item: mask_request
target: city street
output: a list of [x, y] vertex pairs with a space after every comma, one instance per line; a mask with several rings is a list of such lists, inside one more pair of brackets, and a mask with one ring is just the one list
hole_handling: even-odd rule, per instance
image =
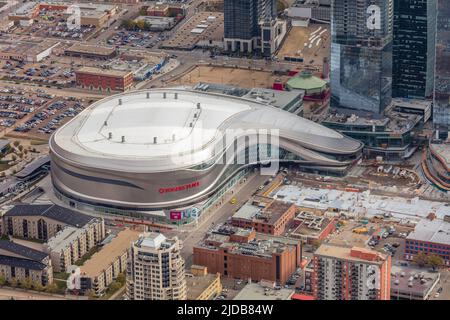
[[189, 269], [193, 262], [193, 248], [204, 236], [207, 231], [213, 226], [224, 222], [236, 212], [240, 207], [246, 203], [251, 196], [258, 188], [261, 185], [270, 177], [266, 176], [261, 176], [257, 170], [257, 173], [249, 176], [247, 181], [237, 190], [235, 192], [235, 196], [237, 200], [236, 204], [231, 204], [228, 200], [219, 208], [205, 220], [201, 224], [197, 229], [187, 234], [185, 238], [183, 238], [184, 234], [179, 237], [183, 240], [183, 245], [182, 254], [186, 262], [186, 268]]

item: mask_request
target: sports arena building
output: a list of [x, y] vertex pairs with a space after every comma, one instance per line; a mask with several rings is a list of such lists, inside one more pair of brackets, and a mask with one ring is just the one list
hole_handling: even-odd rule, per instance
[[93, 104], [57, 131], [50, 139], [52, 179], [57, 196], [74, 207], [159, 221], [186, 222], [208, 208], [251, 169], [261, 165], [269, 172], [281, 162], [296, 165], [305, 170], [342, 176], [361, 156], [362, 144], [337, 132], [305, 119], [262, 102], [220, 94], [214, 94], [184, 89], [153, 89], [124, 93], [108, 97]]

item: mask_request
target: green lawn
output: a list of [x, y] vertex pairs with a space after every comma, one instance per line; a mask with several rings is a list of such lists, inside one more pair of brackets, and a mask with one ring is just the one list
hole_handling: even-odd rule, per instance
[[92, 255], [99, 251], [99, 246], [98, 248], [97, 246], [93, 248], [81, 258], [77, 261], [76, 260], [75, 265], [80, 266], [81, 266], [88, 260], [92, 257]]

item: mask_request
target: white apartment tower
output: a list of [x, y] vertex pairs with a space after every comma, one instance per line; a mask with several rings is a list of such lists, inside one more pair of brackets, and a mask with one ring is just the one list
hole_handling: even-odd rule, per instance
[[185, 263], [180, 253], [182, 246], [181, 241], [176, 237], [168, 240], [164, 235], [157, 233], [148, 233], [141, 236], [139, 240], [132, 244], [128, 260], [127, 281], [127, 294], [130, 299], [135, 300], [185, 300], [187, 297], [187, 292], [185, 276]]

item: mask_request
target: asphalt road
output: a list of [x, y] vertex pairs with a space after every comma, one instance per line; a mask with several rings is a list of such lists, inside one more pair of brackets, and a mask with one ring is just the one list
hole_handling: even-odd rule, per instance
[[249, 176], [247, 181], [235, 191], [235, 196], [237, 200], [237, 203], [233, 205], [228, 201], [226, 202], [205, 220], [201, 224], [196, 230], [189, 232], [186, 236], [182, 235], [180, 237], [183, 241], [183, 248], [181, 253], [186, 262], [186, 268], [189, 269], [193, 261], [193, 248], [204, 236], [211, 227], [224, 222], [236, 212], [240, 207], [246, 203], [251, 196], [258, 188], [261, 185], [270, 177], [268, 176], [261, 176], [258, 172]]
[[46, 295], [34, 292], [28, 292], [11, 289], [3, 287], [4, 288], [0, 288], [0, 300], [12, 300], [10, 299], [19, 300], [68, 300], [62, 296], [48, 295]]

